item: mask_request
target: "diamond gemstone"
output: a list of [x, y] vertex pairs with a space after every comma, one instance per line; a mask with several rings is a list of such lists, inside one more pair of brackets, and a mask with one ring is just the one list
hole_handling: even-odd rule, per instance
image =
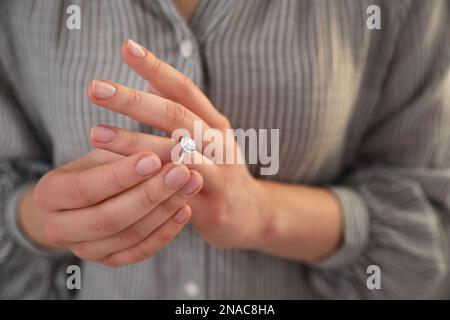
[[185, 136], [181, 139], [180, 144], [184, 152], [189, 153], [191, 153], [195, 151], [196, 149], [196, 145], [194, 141], [190, 137], [186, 136]]

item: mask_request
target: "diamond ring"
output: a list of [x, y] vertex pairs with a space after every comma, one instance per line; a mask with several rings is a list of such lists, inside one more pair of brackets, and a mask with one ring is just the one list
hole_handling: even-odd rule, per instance
[[183, 136], [183, 137], [180, 142], [181, 147], [183, 151], [183, 152], [190, 153], [194, 152], [196, 150], [196, 146], [195, 141], [188, 136]]
[[196, 151], [196, 146], [195, 141], [188, 136], [183, 136], [180, 142], [181, 150], [182, 148], [182, 153], [180, 159], [177, 161], [181, 163], [183, 160], [185, 153], [194, 153], [192, 152]]

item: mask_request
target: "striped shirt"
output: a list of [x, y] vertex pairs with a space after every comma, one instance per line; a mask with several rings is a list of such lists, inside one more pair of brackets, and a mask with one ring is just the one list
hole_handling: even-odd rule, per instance
[[[79, 1], [9, 0], [0, 3], [0, 298], [51, 298], [222, 299], [389, 298], [426, 297], [436, 290], [447, 275], [446, 228], [450, 210], [450, 1], [314, 0], [201, 0], [188, 24], [171, 1], [129, 0]], [[90, 79], [109, 79], [134, 88], [146, 90], [146, 82], [130, 70], [121, 59], [120, 46], [126, 38], [133, 38], [192, 79], [205, 93], [217, 109], [229, 118], [234, 128], [280, 129], [280, 170], [276, 175], [260, 177], [258, 164], [249, 169], [258, 178], [290, 183], [328, 186], [340, 201], [344, 225], [342, 246], [334, 253], [317, 264], [305, 264], [247, 250], [220, 250], [210, 246], [189, 226], [169, 245], [154, 256], [139, 264], [118, 268], [110, 268], [69, 256], [53, 255], [36, 247], [23, 234], [17, 224], [17, 200], [24, 187], [52, 168], [76, 159], [91, 150], [88, 135], [93, 124], [106, 123], [131, 130], [160, 134], [154, 130], [123, 116], [95, 106], [88, 101], [85, 88]], [[78, 263], [82, 268], [82, 289], [75, 293], [66, 288], [66, 267]], [[66, 28], [67, 7], [72, 4], [80, 5], [81, 30]], [[381, 290], [369, 290], [367, 286], [367, 267], [378, 265], [382, 273]], [[374, 3], [380, 7], [381, 29], [369, 29], [367, 8]]]

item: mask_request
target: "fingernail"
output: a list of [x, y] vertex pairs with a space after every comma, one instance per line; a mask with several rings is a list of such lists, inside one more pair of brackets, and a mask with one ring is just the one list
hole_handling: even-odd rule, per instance
[[182, 209], [178, 211], [178, 212], [174, 217], [174, 221], [179, 224], [181, 224], [185, 222], [188, 219], [189, 215], [189, 210], [187, 207], [183, 207]]
[[166, 184], [169, 189], [176, 189], [180, 187], [188, 181], [190, 174], [190, 173], [186, 166], [182, 165], [177, 165], [166, 173], [164, 180]]
[[139, 44], [134, 41], [130, 39], [127, 42], [127, 46], [129, 53], [135, 57], [139, 58], [143, 58], [145, 56], [145, 52]]
[[111, 142], [115, 137], [116, 136], [116, 132], [112, 129], [108, 127], [100, 125], [99, 125], [92, 127], [91, 134], [91, 138], [96, 141], [100, 142], [105, 143]]
[[99, 99], [108, 99], [112, 97], [115, 93], [116, 92], [116, 88], [112, 85], [106, 82], [98, 80], [94, 80], [92, 84], [92, 92], [95, 97]]
[[136, 172], [142, 176], [146, 176], [151, 174], [158, 170], [161, 166], [161, 162], [159, 160], [152, 156], [146, 156], [138, 161], [136, 165]]
[[202, 180], [200, 178], [193, 175], [191, 175], [189, 180], [188, 181], [182, 188], [180, 192], [184, 197], [188, 197], [194, 193], [200, 188], [202, 184]]

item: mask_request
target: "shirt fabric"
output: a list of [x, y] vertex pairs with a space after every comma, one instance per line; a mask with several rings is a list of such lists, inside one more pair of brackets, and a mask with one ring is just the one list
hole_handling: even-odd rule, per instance
[[[314, 0], [201, 0], [188, 24], [171, 1], [156, 0], [61, 1], [15, 0], [0, 2], [0, 246], [0, 296], [4, 298], [37, 298], [234, 299], [389, 298], [426, 297], [437, 288], [447, 274], [446, 222], [450, 211], [450, 48], [450, 1]], [[276, 175], [259, 177], [259, 165], [251, 166], [250, 171], [258, 178], [290, 183], [328, 186], [340, 200], [344, 225], [342, 246], [334, 253], [317, 264], [307, 264], [246, 250], [221, 250], [211, 247], [189, 226], [163, 250], [139, 264], [118, 268], [110, 268], [88, 261], [81, 262], [71, 256], [54, 255], [36, 247], [22, 233], [17, 222], [17, 202], [24, 187], [52, 168], [74, 160], [91, 150], [88, 131], [98, 122], [155, 134], [161, 133], [123, 116], [95, 106], [87, 99], [86, 86], [91, 79], [109, 79], [137, 89], [148, 90], [146, 82], [129, 69], [121, 59], [120, 46], [127, 38], [132, 38], [188, 76], [203, 90], [216, 108], [230, 119], [233, 128], [280, 129], [280, 170]], [[74, 294], [66, 288], [66, 267], [73, 263], [82, 265], [82, 289]], [[67, 6], [77, 4], [81, 10], [81, 31], [66, 28]], [[382, 273], [382, 290], [369, 290], [366, 282], [369, 265], [378, 265]], [[382, 30], [370, 30], [366, 23], [368, 7], [374, 4], [381, 8]]]

